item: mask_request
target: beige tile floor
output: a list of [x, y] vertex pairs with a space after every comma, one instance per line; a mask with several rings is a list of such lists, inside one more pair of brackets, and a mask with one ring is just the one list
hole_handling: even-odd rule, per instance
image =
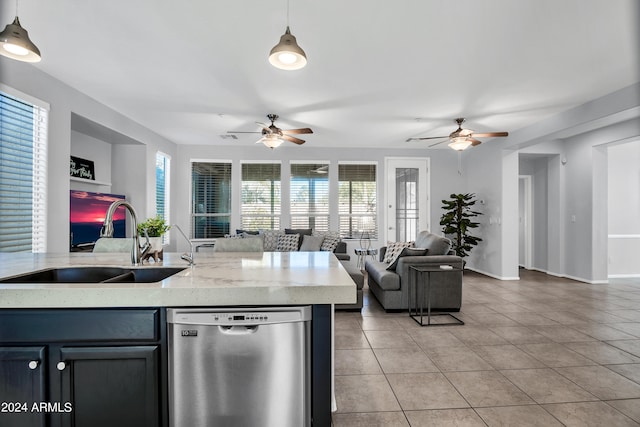
[[337, 409], [332, 423], [336, 427], [501, 426], [640, 426], [640, 279], [616, 279], [607, 284], [592, 285], [522, 270], [520, 281], [499, 281], [471, 272], [465, 273], [461, 317], [466, 323], [461, 326], [420, 327], [406, 313], [386, 313], [365, 286], [365, 306], [361, 312], [337, 312], [335, 328], [336, 341], [335, 380]]

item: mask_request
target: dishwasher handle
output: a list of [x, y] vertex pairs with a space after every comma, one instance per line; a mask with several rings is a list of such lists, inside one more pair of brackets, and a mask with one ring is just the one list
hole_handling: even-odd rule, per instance
[[228, 335], [247, 335], [255, 333], [258, 331], [258, 325], [231, 325], [233, 326], [225, 325], [219, 325], [218, 328], [221, 333]]

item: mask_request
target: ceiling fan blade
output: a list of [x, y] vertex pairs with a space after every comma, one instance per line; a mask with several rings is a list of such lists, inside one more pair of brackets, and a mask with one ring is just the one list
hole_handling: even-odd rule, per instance
[[301, 139], [287, 135], [282, 135], [282, 137], [281, 138], [290, 142], [296, 143], [296, 144], [300, 145], [305, 143], [305, 141]]
[[[448, 141], [448, 139], [444, 140], [430, 145], [427, 147], [429, 148], [433, 147]], [[446, 136], [445, 138], [447, 138]]]
[[259, 122], [254, 122], [264, 129], [264, 131], [265, 131], [270, 134], [271, 133], [273, 132], [271, 128], [267, 125], [263, 123]]
[[471, 137], [468, 137], [467, 140], [471, 141], [471, 146], [476, 146], [482, 143], [481, 141]]
[[448, 136], [441, 136], [437, 137], [413, 137], [409, 138], [406, 140], [407, 142], [411, 141], [426, 140], [439, 139], [448, 138]]
[[283, 130], [281, 131], [285, 134], [311, 134], [314, 132], [309, 128], [298, 128], [300, 129], [295, 129]]
[[469, 136], [476, 138], [497, 137], [504, 137], [508, 136], [508, 132], [496, 132], [480, 133], [472, 132]]

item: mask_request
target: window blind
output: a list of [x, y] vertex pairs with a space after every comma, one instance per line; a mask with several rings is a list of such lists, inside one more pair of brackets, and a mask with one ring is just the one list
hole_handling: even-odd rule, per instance
[[[170, 189], [170, 157], [164, 153], [158, 152], [156, 154], [156, 215], [164, 219], [167, 224], [170, 224], [170, 211], [169, 207], [170, 195], [169, 191]], [[169, 231], [163, 235], [163, 244], [168, 244], [170, 240]]]
[[363, 232], [368, 232], [370, 238], [377, 239], [377, 197], [376, 164], [338, 164], [339, 193], [339, 226], [341, 234], [346, 238], [360, 238]]
[[192, 174], [191, 237], [195, 239], [202, 239], [222, 237], [229, 232], [231, 213], [231, 163], [223, 162], [192, 162]]
[[316, 231], [329, 231], [329, 185], [328, 164], [291, 164], [290, 193], [290, 202], [291, 228], [310, 228]]
[[279, 229], [281, 212], [281, 165], [277, 163], [243, 163], [241, 172], [242, 178], [241, 195], [241, 228], [247, 230], [270, 229]]
[[48, 113], [45, 109], [0, 92], [0, 252], [46, 252], [46, 223], [47, 127]]

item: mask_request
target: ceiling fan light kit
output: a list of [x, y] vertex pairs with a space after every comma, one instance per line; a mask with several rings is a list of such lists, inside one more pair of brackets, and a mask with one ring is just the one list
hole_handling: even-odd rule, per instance
[[275, 134], [267, 134], [256, 143], [258, 143], [262, 142], [264, 145], [272, 149], [279, 147], [284, 141], [277, 135]]
[[449, 147], [457, 151], [462, 151], [472, 145], [472, 141], [465, 137], [455, 137], [448, 145]]
[[6, 57], [20, 61], [33, 63], [41, 60], [40, 51], [36, 46], [29, 38], [28, 33], [20, 24], [18, 16], [17, 15], [11, 24], [7, 24], [5, 28], [0, 34], [0, 54]]
[[307, 64], [307, 60], [305, 52], [297, 43], [295, 36], [291, 34], [289, 26], [288, 25], [285, 32], [281, 37], [279, 43], [270, 50], [269, 61], [274, 67], [285, 70], [297, 70], [302, 68]]

